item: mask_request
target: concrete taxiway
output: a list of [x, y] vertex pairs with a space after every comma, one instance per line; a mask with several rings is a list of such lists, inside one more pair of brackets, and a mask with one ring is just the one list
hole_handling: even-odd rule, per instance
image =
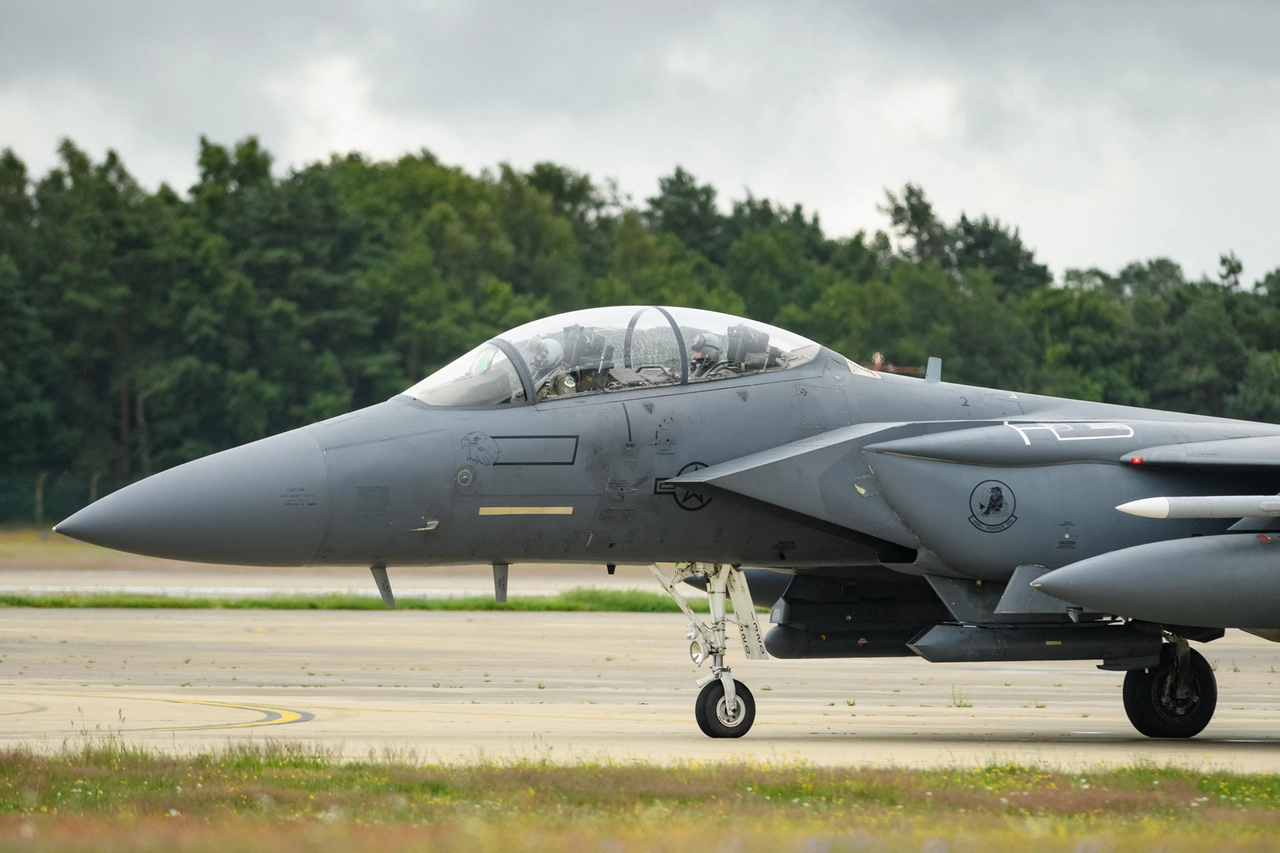
[[1220, 694], [1218, 715], [1202, 736], [1186, 742], [1156, 742], [1134, 733], [1119, 702], [1122, 675], [1097, 671], [1090, 662], [932, 665], [917, 659], [754, 662], [733, 656], [734, 673], [754, 692], [758, 708], [756, 727], [742, 740], [714, 741], [700, 734], [692, 716], [697, 671], [686, 657], [683, 620], [677, 615], [583, 613], [461, 613], [394, 611], [60, 610], [0, 609], [0, 744], [56, 748], [69, 739], [108, 734], [160, 749], [187, 752], [249, 741], [317, 744], [355, 758], [377, 753], [428, 760], [589, 759], [665, 762], [730, 759], [922, 766], [1014, 761], [1073, 768], [1144, 761], [1259, 771], [1280, 769], [1280, 646], [1236, 632], [1199, 649], [1216, 665]]

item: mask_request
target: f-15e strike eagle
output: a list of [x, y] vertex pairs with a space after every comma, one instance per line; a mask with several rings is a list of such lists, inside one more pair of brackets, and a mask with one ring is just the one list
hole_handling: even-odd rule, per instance
[[[1214, 673], [1188, 642], [1212, 642], [1232, 626], [1280, 642], [1280, 426], [1022, 394], [946, 383], [933, 359], [923, 380], [873, 372], [814, 342], [760, 323], [706, 311], [655, 306], [582, 310], [529, 323], [483, 344], [389, 401], [179, 466], [105, 497], [55, 527], [59, 533], [116, 549], [171, 559], [263, 566], [369, 565], [389, 604], [388, 567], [491, 563], [500, 595], [511, 563], [651, 564], [664, 589], [684, 607], [694, 662], [711, 661], [694, 709], [700, 728], [711, 737], [741, 737], [754, 723], [755, 700], [724, 664], [735, 622], [748, 658], [859, 658], [918, 655], [932, 662], [1096, 660], [1104, 670], [1125, 671], [1123, 705], [1136, 730], [1151, 737], [1193, 737], [1207, 725], [1217, 705]], [[704, 622], [684, 602], [682, 580], [706, 589], [712, 609]], [[751, 601], [771, 608], [769, 633], [762, 635]]]

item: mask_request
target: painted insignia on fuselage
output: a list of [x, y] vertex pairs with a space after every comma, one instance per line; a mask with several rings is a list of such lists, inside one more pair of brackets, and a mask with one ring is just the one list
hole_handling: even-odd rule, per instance
[[1018, 520], [1014, 514], [1016, 503], [1015, 495], [1008, 485], [1000, 481], [987, 480], [975, 487], [971, 494], [969, 502], [971, 513], [969, 520], [979, 530], [992, 533], [1004, 531]]
[[462, 444], [468, 462], [484, 466], [491, 466], [499, 459], [500, 449], [496, 441], [488, 435], [482, 432], [472, 432], [463, 437]]

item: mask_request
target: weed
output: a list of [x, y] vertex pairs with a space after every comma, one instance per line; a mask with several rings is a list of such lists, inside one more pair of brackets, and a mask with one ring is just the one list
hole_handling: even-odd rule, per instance
[[951, 707], [962, 708], [967, 708], [972, 707], [972, 703], [970, 702], [966, 693], [963, 689], [953, 684], [951, 687]]

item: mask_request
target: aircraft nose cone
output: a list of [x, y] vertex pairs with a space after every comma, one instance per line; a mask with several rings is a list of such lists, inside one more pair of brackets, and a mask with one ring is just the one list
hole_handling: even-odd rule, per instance
[[296, 430], [196, 460], [160, 473], [104, 497], [54, 527], [57, 532], [88, 543], [154, 557], [200, 562], [271, 566], [302, 566], [311, 560], [318, 549], [328, 521], [329, 489], [323, 453], [308, 433]]

